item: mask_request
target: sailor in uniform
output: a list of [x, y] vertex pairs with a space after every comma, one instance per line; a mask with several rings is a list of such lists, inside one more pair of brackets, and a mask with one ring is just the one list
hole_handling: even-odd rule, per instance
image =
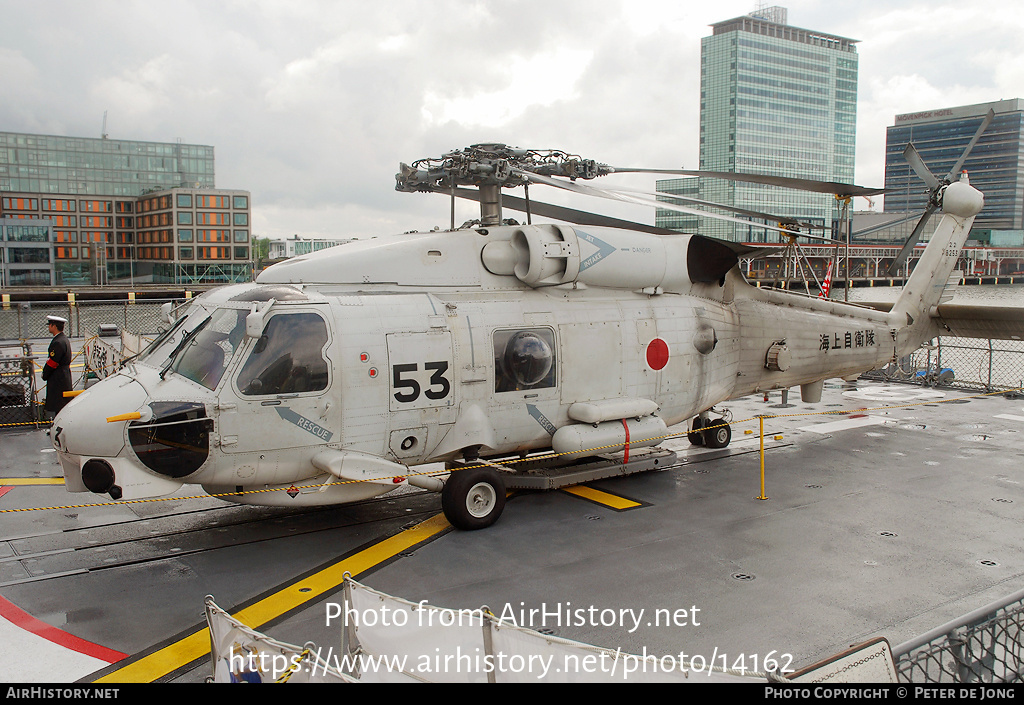
[[72, 358], [70, 343], [63, 331], [68, 320], [58, 316], [47, 316], [48, 330], [53, 337], [49, 345], [47, 360], [42, 369], [42, 378], [46, 383], [46, 395], [44, 408], [52, 417], [58, 412], [70, 401], [70, 397], [65, 397], [64, 392], [71, 391], [73, 386], [70, 366]]

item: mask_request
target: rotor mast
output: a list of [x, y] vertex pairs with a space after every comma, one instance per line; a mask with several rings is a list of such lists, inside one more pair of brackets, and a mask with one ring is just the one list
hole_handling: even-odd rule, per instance
[[482, 226], [493, 226], [500, 225], [502, 220], [502, 211], [501, 186], [494, 184], [484, 184], [479, 186], [480, 196], [480, 221]]

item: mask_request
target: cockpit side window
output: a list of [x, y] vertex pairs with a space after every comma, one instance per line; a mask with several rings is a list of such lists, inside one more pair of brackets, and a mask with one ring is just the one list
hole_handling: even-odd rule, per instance
[[237, 386], [241, 393], [246, 396], [311, 392], [326, 389], [328, 384], [328, 364], [323, 352], [328, 340], [326, 324], [320, 316], [312, 313], [276, 314], [269, 319], [263, 332], [238, 375]]

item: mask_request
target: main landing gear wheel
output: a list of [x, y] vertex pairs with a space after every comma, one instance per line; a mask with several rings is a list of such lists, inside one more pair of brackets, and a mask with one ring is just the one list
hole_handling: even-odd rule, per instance
[[698, 416], [693, 419], [692, 426], [692, 430], [687, 433], [687, 439], [692, 445], [701, 446], [705, 445], [705, 441], [703, 433], [700, 431], [702, 423], [702, 417]]
[[498, 472], [488, 467], [473, 467], [465, 469], [453, 471], [446, 482], [442, 491], [442, 508], [446, 518], [456, 528], [467, 531], [485, 528], [495, 523], [502, 513], [506, 500], [504, 483]]
[[731, 427], [722, 419], [710, 422], [706, 425], [713, 427], [703, 430], [704, 442], [708, 448], [724, 448], [728, 446], [731, 440]]

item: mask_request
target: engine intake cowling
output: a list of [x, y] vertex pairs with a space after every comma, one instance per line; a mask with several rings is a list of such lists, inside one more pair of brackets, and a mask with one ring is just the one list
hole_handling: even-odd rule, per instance
[[692, 283], [719, 282], [738, 261], [736, 253], [725, 243], [695, 235], [662, 236], [604, 227], [582, 229], [565, 226], [543, 225], [517, 228], [508, 240], [490, 242], [482, 250], [484, 267], [493, 274], [514, 276], [529, 286], [535, 288], [573, 283], [581, 283], [590, 286], [624, 289], [662, 288], [667, 291], [686, 291]]

